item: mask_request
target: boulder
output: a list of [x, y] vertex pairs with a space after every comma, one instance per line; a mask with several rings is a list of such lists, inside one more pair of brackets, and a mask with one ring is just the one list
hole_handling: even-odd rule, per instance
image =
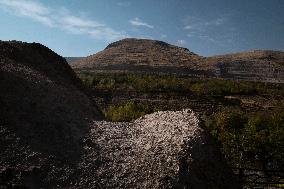
[[90, 136], [85, 139], [86, 143], [84, 156], [81, 166], [83, 171], [79, 185], [87, 188], [94, 187], [94, 183], [97, 188], [220, 188], [240, 188], [225, 160], [210, 137], [202, 127], [198, 118], [194, 112], [188, 109], [187, 110], [172, 112], [173, 111], [158, 112], [145, 116], [129, 123], [94, 122], [92, 127]]
[[0, 40], [0, 149], [0, 188], [2, 187], [1, 183], [7, 187], [26, 186], [29, 188], [36, 188], [54, 186], [60, 182], [70, 184], [67, 181], [70, 177], [73, 168], [80, 159], [82, 148], [82, 139], [89, 131], [89, 121], [102, 119], [102, 115], [92, 100], [88, 97], [83, 89], [82, 83], [64, 59], [46, 47], [37, 43], [26, 43], [14, 41], [5, 42]]

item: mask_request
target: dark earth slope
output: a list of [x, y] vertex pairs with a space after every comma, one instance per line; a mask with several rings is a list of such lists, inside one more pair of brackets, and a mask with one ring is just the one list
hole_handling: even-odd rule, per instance
[[[91, 100], [85, 94], [81, 82], [63, 58], [53, 52], [47, 48], [37, 43], [7, 42], [0, 41], [0, 136], [1, 134], [0, 143], [0, 173], [11, 175], [5, 179], [18, 179], [11, 176], [19, 177], [22, 174], [32, 174], [36, 167], [39, 172], [37, 176], [41, 176], [49, 182], [48, 179], [55, 179], [60, 180], [65, 175], [58, 172], [65, 164], [76, 162], [80, 155], [81, 147], [81, 139], [88, 131], [88, 124], [90, 120], [101, 119], [102, 117], [99, 111]], [[31, 181], [32, 177], [26, 177], [27, 184], [36, 182]], [[57, 162], [61, 165], [53, 169], [51, 165]], [[55, 174], [46, 176], [52, 172]]]

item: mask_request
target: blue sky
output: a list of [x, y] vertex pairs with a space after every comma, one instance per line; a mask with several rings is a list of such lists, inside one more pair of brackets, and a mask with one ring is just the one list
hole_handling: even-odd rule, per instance
[[156, 39], [187, 48], [191, 51], [204, 56], [256, 49], [263, 49], [284, 50], [284, 0], [131, 0], [34, 0], [0, 0], [0, 40], [18, 40], [30, 42], [39, 42], [47, 46], [62, 56], [86, 56], [102, 50], [111, 42], [124, 38], [130, 37]]

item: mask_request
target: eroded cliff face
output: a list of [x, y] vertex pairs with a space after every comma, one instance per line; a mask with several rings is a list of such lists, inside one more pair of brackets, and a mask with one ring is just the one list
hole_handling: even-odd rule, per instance
[[215, 73], [217, 77], [233, 79], [246, 80], [259, 81], [277, 83], [284, 83], [284, 52], [276, 51], [258, 51], [252, 51], [225, 55], [210, 57], [204, 60], [205, 67], [207, 66], [211, 66]]
[[188, 49], [177, 47], [160, 41], [139, 39], [125, 39], [109, 44], [106, 49], [96, 54], [84, 58], [73, 64], [73, 67], [78, 71], [101, 72], [101, 71], [124, 72], [171, 73], [179, 75], [185, 75], [193, 77], [213, 77], [231, 79], [247, 80], [284, 83], [284, 52], [278, 51], [252, 51], [225, 55], [210, 57], [202, 57], [189, 51]]

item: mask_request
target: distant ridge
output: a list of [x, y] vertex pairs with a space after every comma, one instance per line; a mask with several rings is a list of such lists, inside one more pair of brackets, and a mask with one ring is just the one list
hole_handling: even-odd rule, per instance
[[63, 57], [66, 59], [67, 63], [71, 65], [76, 62], [77, 62], [81, 59], [85, 57]]
[[262, 50], [257, 50], [230, 54], [207, 57], [203, 57], [192, 52], [185, 48], [175, 46], [161, 41], [145, 39], [139, 39], [129, 38], [111, 43], [102, 51], [79, 60], [71, 66], [77, 71], [81, 71], [100, 72], [104, 71], [119, 72], [140, 72], [171, 73], [181, 75], [187, 75], [193, 77], [213, 77], [231, 79], [249, 80], [256, 81], [284, 83], [284, 52], [280, 51]]
[[139, 65], [146, 65], [151, 66], [155, 65], [166, 66], [183, 66], [187, 65], [191, 63], [193, 64], [198, 61], [201, 57], [191, 52], [185, 48], [179, 47], [160, 41], [153, 40], [141, 39], [128, 38], [128, 39], [121, 40], [110, 44], [102, 51], [94, 55], [89, 56], [75, 63], [74, 67], [90, 67], [98, 65], [114, 65], [118, 64]]

